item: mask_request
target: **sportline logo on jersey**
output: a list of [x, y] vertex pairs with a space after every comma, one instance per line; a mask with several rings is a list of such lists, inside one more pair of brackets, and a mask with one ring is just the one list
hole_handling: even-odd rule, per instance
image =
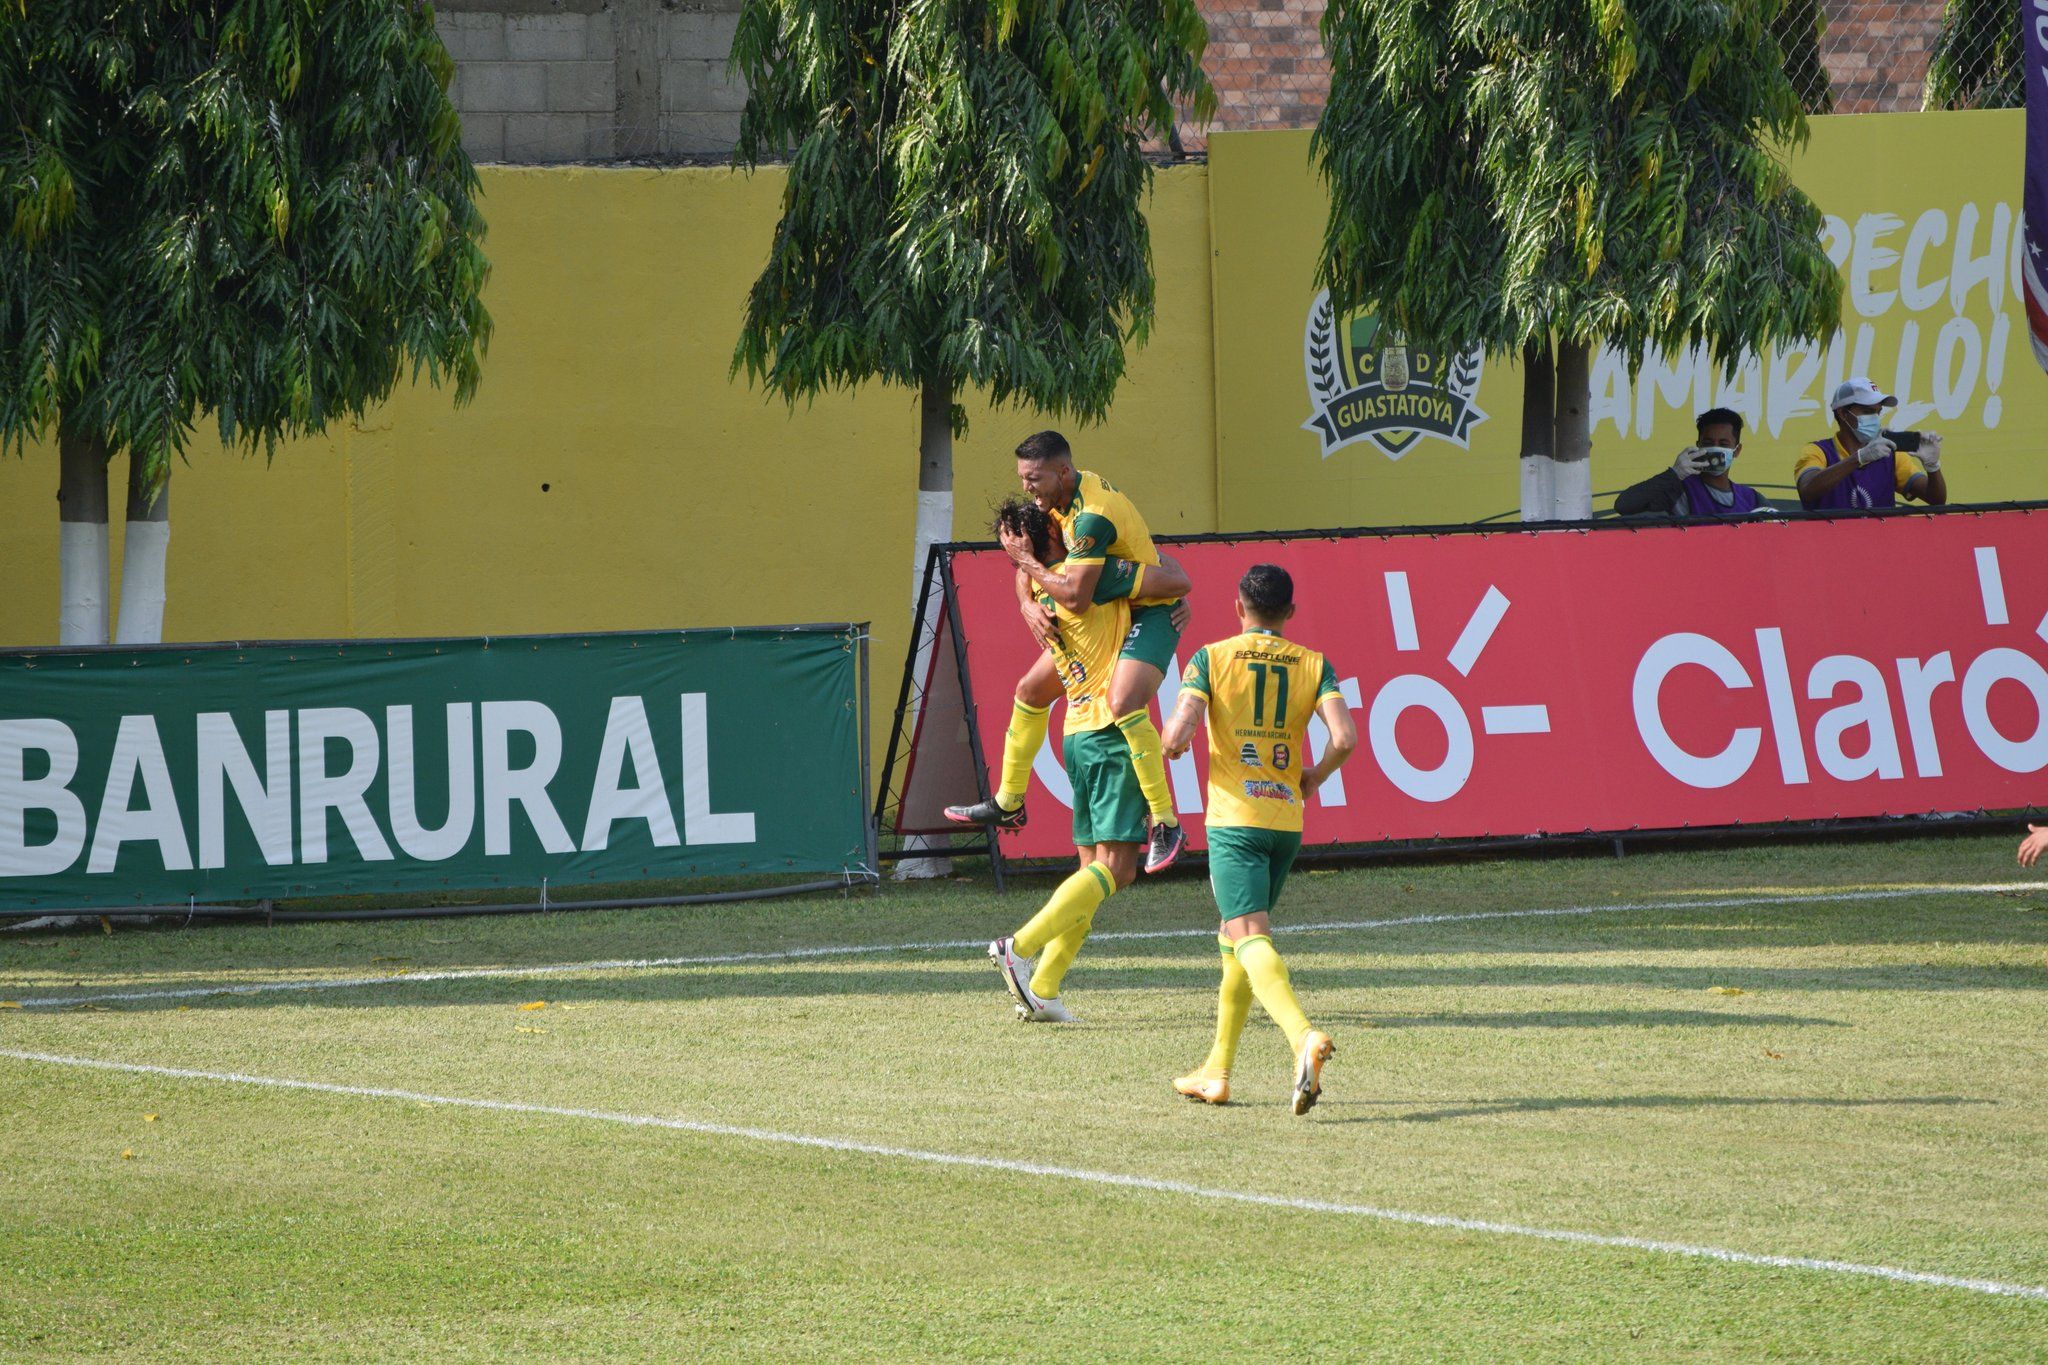
[[[1526, 531], [1173, 546], [1198, 586], [1181, 652], [1236, 633], [1227, 588], [1253, 561], [1279, 563], [1294, 575], [1299, 611], [1287, 632], [1331, 659], [1362, 736], [1359, 755], [1308, 801], [1306, 836], [1312, 844], [1709, 826], [2037, 805], [2048, 785], [2048, 509], [1983, 513], [1547, 533]], [[1029, 662], [1031, 639], [1017, 626], [1007, 561], [975, 551], [954, 557], [984, 752], [1000, 753], [1006, 683]], [[1171, 768], [1177, 807], [1192, 816], [1202, 809], [1207, 754], [1199, 743]], [[1005, 849], [1025, 856], [1061, 856], [1066, 832], [1056, 817], [1004, 838]], [[1046, 746], [1029, 797], [1041, 811], [1072, 799], [1053, 746]], [[1319, 722], [1308, 733], [1310, 762], [1327, 743]], [[1158, 700], [1170, 712], [1178, 694], [1176, 668]], [[1914, 565], [1910, 590], [1900, 589], [1899, 564]]]
[[642, 634], [0, 655], [0, 908], [48, 902], [82, 906], [366, 890], [580, 882], [783, 866], [786, 858], [832, 870], [864, 865], [852, 635], [819, 627], [787, 631]]
[[1353, 442], [1369, 441], [1391, 460], [1399, 460], [1426, 436], [1469, 449], [1470, 429], [1488, 417], [1475, 405], [1484, 362], [1479, 348], [1455, 356], [1415, 348], [1369, 313], [1336, 319], [1326, 291], [1317, 295], [1310, 309], [1304, 340], [1304, 361], [1312, 412], [1302, 429], [1318, 432], [1324, 459]]

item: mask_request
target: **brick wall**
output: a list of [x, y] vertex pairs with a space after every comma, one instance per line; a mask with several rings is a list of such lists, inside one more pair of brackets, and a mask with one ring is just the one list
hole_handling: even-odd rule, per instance
[[1942, 0], [1914, 0], [1909, 4], [1888, 0], [1827, 0], [1824, 9], [1829, 23], [1821, 42], [1822, 56], [1832, 84], [1835, 113], [1890, 112], [1921, 109], [1925, 76], [1931, 51], [1941, 26]]

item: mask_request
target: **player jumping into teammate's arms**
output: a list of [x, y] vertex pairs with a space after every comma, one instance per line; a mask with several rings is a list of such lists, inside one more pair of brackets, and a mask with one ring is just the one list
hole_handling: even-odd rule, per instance
[[[1033, 633], [1046, 650], [1018, 683], [997, 792], [989, 801], [946, 808], [946, 817], [958, 823], [1020, 829], [1025, 823], [1024, 800], [1032, 765], [1045, 740], [1051, 706], [1063, 689], [1050, 656], [1057, 623], [1053, 611], [1086, 612], [1107, 564], [1118, 559], [1151, 568], [1160, 560], [1144, 520], [1129, 499], [1092, 472], [1075, 469], [1068, 441], [1056, 431], [1044, 431], [1027, 438], [1017, 449], [1018, 474], [1026, 496], [1052, 520], [1065, 546], [1064, 562], [1054, 568], [1014, 531], [1000, 531], [1003, 546], [1017, 565], [1020, 606]], [[1144, 870], [1155, 873], [1173, 864], [1185, 846], [1149, 705], [1164, 680], [1186, 616], [1176, 597], [1155, 577], [1130, 602], [1128, 634], [1121, 642], [1103, 704], [1128, 742], [1129, 761], [1151, 817]]]
[[[1116, 721], [1109, 686], [1129, 631], [1133, 596], [1165, 592], [1185, 594], [1188, 582], [1176, 563], [1162, 556], [1156, 565], [1109, 558], [1093, 578], [1090, 601], [1078, 610], [1057, 599], [1051, 604], [1057, 625], [1047, 655], [1068, 699], [1063, 739], [1065, 767], [1073, 788], [1073, 836], [1081, 866], [1061, 883], [1042, 909], [1010, 937], [993, 940], [988, 952], [1015, 1001], [1019, 1022], [1067, 1022], [1074, 1017], [1059, 1000], [1060, 988], [1104, 901], [1136, 879], [1140, 848], [1146, 840], [1146, 803], [1133, 768], [1127, 730]], [[1030, 546], [1041, 564], [1060, 568], [1060, 555], [1051, 518], [1035, 504], [1018, 498], [998, 509], [997, 531]]]
[[[1253, 998], [1287, 1034], [1294, 1058], [1293, 1113], [1304, 1114], [1320, 1097], [1322, 1067], [1335, 1050], [1329, 1035], [1312, 1027], [1292, 990], [1288, 970], [1272, 944], [1269, 916], [1301, 846], [1304, 803], [1356, 748], [1356, 729], [1332, 668], [1323, 656], [1282, 636], [1294, 610], [1292, 577], [1276, 565], [1253, 565], [1240, 580], [1236, 606], [1243, 633], [1197, 650], [1185, 671], [1177, 707], [1163, 738], [1170, 759], [1187, 751], [1206, 715], [1209, 747], [1206, 829], [1211, 883], [1222, 921], [1218, 942], [1223, 960], [1217, 1031], [1210, 1055], [1196, 1071], [1173, 1082], [1178, 1094], [1217, 1105], [1228, 1102], [1230, 1072]], [[1321, 759], [1303, 769], [1309, 720], [1320, 714], [1331, 736]]]

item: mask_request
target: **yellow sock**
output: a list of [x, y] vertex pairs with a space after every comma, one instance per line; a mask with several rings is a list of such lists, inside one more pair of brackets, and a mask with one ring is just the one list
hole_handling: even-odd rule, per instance
[[1218, 941], [1221, 954], [1222, 978], [1218, 998], [1218, 1017], [1215, 1041], [1202, 1070], [1211, 1075], [1227, 1076], [1231, 1070], [1253, 997], [1250, 979], [1235, 955], [1230, 940], [1219, 934]]
[[1034, 957], [1070, 928], [1092, 917], [1100, 905], [1116, 891], [1115, 880], [1101, 864], [1090, 864], [1064, 880], [1040, 911], [1015, 934], [1012, 941], [1014, 951], [1023, 956]]
[[1127, 737], [1134, 771], [1153, 820], [1165, 824], [1178, 824], [1164, 762], [1162, 741], [1148, 710], [1142, 709], [1116, 719], [1116, 725]]
[[1033, 707], [1021, 701], [1014, 701], [1012, 716], [1006, 733], [1001, 774], [996, 799], [1003, 810], [1015, 810], [1023, 804], [1033, 763], [1046, 738], [1050, 709]]
[[1094, 915], [1091, 911], [1087, 916], [1058, 935], [1039, 956], [1029, 984], [1031, 991], [1043, 999], [1057, 999], [1066, 972], [1071, 966], [1092, 928]]
[[1235, 946], [1235, 957], [1248, 976], [1251, 989], [1266, 1012], [1287, 1034], [1291, 1048], [1298, 1051], [1311, 1026], [1292, 989], [1288, 970], [1267, 935], [1254, 935], [1238, 940]]

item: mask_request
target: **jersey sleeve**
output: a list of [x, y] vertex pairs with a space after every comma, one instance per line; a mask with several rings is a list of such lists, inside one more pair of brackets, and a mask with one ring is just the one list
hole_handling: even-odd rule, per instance
[[1904, 452], [1896, 452], [1894, 456], [1896, 491], [1905, 492], [1913, 480], [1924, 476], [1926, 472], [1924, 465], [1914, 455]]
[[1808, 470], [1816, 471], [1827, 468], [1827, 460], [1817, 443], [1810, 443], [1803, 448], [1796, 460], [1793, 472], [1795, 485], [1799, 483]]
[[1144, 575], [1144, 566], [1123, 559], [1109, 558], [1105, 562], [1092, 596], [1092, 603], [1099, 605], [1126, 598], [1133, 598], [1139, 595]]
[[1206, 701], [1210, 699], [1210, 663], [1208, 647], [1204, 646], [1196, 651], [1184, 669], [1181, 685], [1183, 691], [1194, 692]]
[[1341, 690], [1334, 667], [1326, 657], [1322, 663], [1322, 668], [1316, 691], [1316, 701], [1318, 705], [1327, 696], [1341, 696]]
[[1069, 533], [1067, 560], [1070, 564], [1080, 565], [1103, 562], [1107, 557], [1110, 547], [1117, 542], [1118, 530], [1108, 517], [1096, 512], [1085, 511], [1076, 514]]

